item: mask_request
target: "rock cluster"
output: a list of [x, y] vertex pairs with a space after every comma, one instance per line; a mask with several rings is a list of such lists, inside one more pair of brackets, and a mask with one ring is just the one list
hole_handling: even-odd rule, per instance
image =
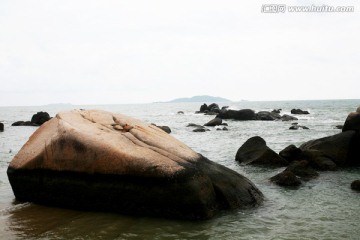
[[235, 159], [244, 164], [254, 164], [266, 166], [288, 166], [284, 171], [269, 179], [282, 186], [296, 186], [300, 185], [302, 180], [308, 180], [318, 176], [317, 171], [333, 171], [343, 167], [360, 166], [360, 122], [358, 121], [359, 111], [359, 107], [355, 113], [350, 113], [344, 124], [343, 132], [330, 136], [308, 141], [297, 147], [294, 145], [289, 145], [278, 154], [266, 146], [265, 140], [258, 136], [248, 139], [239, 149], [236, 155]]
[[32, 116], [31, 121], [18, 121], [13, 123], [12, 126], [39, 126], [48, 121], [51, 119], [50, 115], [46, 112], [41, 112], [43, 111], [39, 112], [38, 112]]

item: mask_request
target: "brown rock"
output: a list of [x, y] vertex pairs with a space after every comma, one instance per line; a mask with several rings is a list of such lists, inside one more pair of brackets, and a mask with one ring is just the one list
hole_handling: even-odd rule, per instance
[[149, 125], [128, 116], [101, 111], [89, 110], [62, 112], [43, 124], [30, 138], [10, 163], [7, 171], [9, 180], [17, 200], [78, 209], [108, 211], [128, 214], [158, 216], [176, 218], [199, 219], [210, 218], [223, 209], [232, 209], [257, 205], [262, 202], [263, 195], [248, 179], [233, 171], [219, 164], [212, 162], [155, 126]]

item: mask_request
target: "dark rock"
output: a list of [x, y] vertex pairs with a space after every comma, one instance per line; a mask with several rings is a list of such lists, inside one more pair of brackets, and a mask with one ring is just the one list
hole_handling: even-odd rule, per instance
[[224, 127], [221, 129], [224, 131], [228, 131], [228, 128]]
[[47, 121], [51, 119], [50, 115], [46, 112], [37, 112], [37, 113], [33, 115], [31, 119], [31, 123], [36, 124], [34, 125], [39, 125], [39, 126], [46, 122]]
[[256, 120], [256, 115], [254, 110], [248, 109], [244, 109], [240, 110], [223, 110], [216, 116], [223, 119], [246, 120]]
[[208, 110], [211, 112], [218, 113], [220, 113], [220, 109], [218, 105], [219, 104], [213, 103], [208, 106]]
[[292, 123], [290, 124], [292, 125], [298, 125], [298, 123], [296, 122]]
[[342, 130], [343, 126], [344, 125], [337, 125], [333, 128], [340, 129]]
[[206, 112], [205, 115], [217, 115], [219, 113], [210, 111], [208, 112]]
[[291, 112], [291, 114], [311, 114], [307, 111], [304, 111], [300, 109], [292, 109]]
[[222, 119], [220, 118], [215, 118], [211, 120], [207, 123], [205, 124], [203, 125], [205, 126], [216, 126], [221, 125], [222, 121]]
[[360, 191], [360, 180], [356, 180], [352, 182], [351, 185], [351, 189], [358, 191]]
[[316, 150], [321, 152], [325, 156], [331, 160], [339, 166], [350, 165], [360, 165], [360, 158], [359, 160], [360, 152], [360, 136], [353, 131], [349, 130], [349, 131], [344, 132], [330, 136], [314, 140], [309, 141], [301, 145], [300, 148], [302, 151], [309, 150]]
[[2, 123], [0, 123], [0, 132], [3, 132], [4, 130], [4, 124]]
[[184, 114], [184, 112], [182, 111], [178, 111], [177, 114]]
[[222, 110], [226, 109], [225, 110], [229, 108], [229, 106], [224, 106], [220, 109]]
[[311, 167], [309, 162], [307, 160], [303, 160], [301, 161], [295, 161], [290, 164], [285, 170], [285, 171], [289, 171], [293, 173], [297, 176], [302, 178], [306, 180], [308, 180], [312, 178], [318, 177], [319, 174]]
[[295, 160], [299, 160], [302, 159], [302, 150], [296, 147], [295, 145], [291, 144], [281, 151], [279, 153], [280, 156], [289, 162], [291, 162]]
[[284, 166], [288, 165], [288, 162], [267, 146], [265, 140], [258, 136], [256, 136], [247, 140], [237, 151], [235, 160], [241, 162], [239, 163], [248, 164], [264, 165], [273, 166]]
[[223, 122], [219, 125], [228, 126], [228, 123], [225, 123]]
[[292, 121], [297, 120], [299, 119], [290, 115], [284, 114], [281, 118], [282, 121]]
[[274, 113], [280, 114], [280, 113], [282, 109], [275, 109], [271, 111]]
[[196, 128], [192, 131], [195, 132], [204, 132], [209, 130], [203, 127], [200, 128]]
[[304, 158], [304, 159], [308, 160], [311, 166], [315, 169], [321, 171], [332, 171], [337, 170], [338, 166], [335, 164], [333, 160], [328, 157], [323, 153], [317, 150], [304, 150], [302, 154]]
[[11, 125], [14, 126], [39, 126], [36, 124], [32, 123], [29, 121], [19, 121], [15, 122]]
[[284, 171], [270, 178], [270, 182], [271, 181], [278, 185], [283, 186], [297, 186], [301, 185], [301, 180], [293, 173], [289, 171]]
[[[360, 130], [360, 112], [351, 112], [346, 119], [344, 125], [342, 129], [343, 132], [347, 131], [352, 130], [359, 132]], [[358, 110], [360, 108], [359, 106]]]
[[201, 105], [200, 110], [200, 112], [206, 112], [204, 111], [209, 110], [207, 104], [203, 103], [205, 104]]
[[309, 129], [309, 128], [305, 126], [299, 125], [296, 123], [297, 124], [292, 124], [292, 126], [288, 129], [293, 130], [298, 130], [300, 128], [307, 130]]
[[288, 129], [291, 130], [298, 130], [299, 128], [299, 126], [297, 125], [293, 125]]
[[265, 111], [261, 111], [257, 113], [256, 114], [256, 119], [259, 120], [272, 121], [281, 119], [281, 116], [277, 113]]
[[[12, 160], [7, 171], [8, 177], [15, 196], [18, 201], [25, 201], [54, 206], [85, 210], [107, 211], [119, 213], [136, 215], [190, 219], [207, 219], [224, 210], [255, 206], [263, 202], [263, 196], [253, 183], [236, 172], [209, 160], [158, 128], [127, 116], [103, 111], [83, 111], [75, 110], [68, 112], [62, 112], [38, 129]], [[120, 126], [116, 130], [113, 126]], [[114, 123], [109, 122], [112, 118]]]
[[170, 134], [171, 133], [171, 129], [167, 126], [156, 126], [161, 129], [167, 133]]

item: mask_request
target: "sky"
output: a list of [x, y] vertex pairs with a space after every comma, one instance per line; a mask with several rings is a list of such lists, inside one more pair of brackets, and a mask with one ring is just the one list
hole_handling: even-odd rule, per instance
[[[263, 101], [268, 100], [345, 99], [360, 99], [360, 1], [322, 1], [312, 0], [292, 1], [258, 0], [254, 1], [224, 0], [165, 0], [161, 1], [153, 0], [69, 0], [35, 0], [31, 1], [9, 0], [0, 0], [0, 106], [41, 105], [59, 103], [84, 104], [113, 104], [146, 103], [200, 95], [220, 96], [234, 101], [245, 100]], [[262, 5], [284, 3], [288, 6], [320, 6], [324, 4], [332, 6], [354, 6], [355, 11], [351, 13], [289, 13], [262, 13]]]

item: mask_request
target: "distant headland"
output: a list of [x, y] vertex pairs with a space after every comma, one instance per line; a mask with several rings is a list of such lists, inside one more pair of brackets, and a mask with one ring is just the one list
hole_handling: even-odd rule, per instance
[[216, 97], [207, 95], [201, 95], [199, 96], [195, 96], [188, 98], [180, 98], [174, 99], [170, 101], [166, 101], [165, 103], [173, 103], [190, 102], [226, 102], [232, 102], [231, 100], [224, 98], [220, 97]]

